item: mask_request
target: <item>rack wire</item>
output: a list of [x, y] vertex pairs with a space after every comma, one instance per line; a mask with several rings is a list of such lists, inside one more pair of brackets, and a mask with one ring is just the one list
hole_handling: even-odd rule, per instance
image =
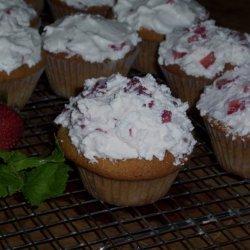
[[[68, 181], [66, 190], [61, 196], [48, 200], [38, 207], [31, 207], [19, 193], [0, 200], [0, 249], [98, 249], [102, 250], [111, 249], [238, 249], [249, 249], [250, 243], [250, 181], [230, 174], [221, 169], [211, 148], [205, 129], [202, 124], [194, 120], [196, 135], [198, 142], [190, 160], [183, 168], [167, 195], [154, 204], [137, 207], [122, 207], [114, 206], [98, 201], [88, 194], [83, 185], [76, 169], [72, 166], [73, 170]], [[56, 128], [53, 124], [53, 120], [61, 111], [67, 101], [55, 95], [50, 89], [45, 74], [43, 74], [29, 102], [22, 111], [25, 116], [25, 131], [22, 139], [16, 149], [32, 155], [48, 155], [54, 148]]]

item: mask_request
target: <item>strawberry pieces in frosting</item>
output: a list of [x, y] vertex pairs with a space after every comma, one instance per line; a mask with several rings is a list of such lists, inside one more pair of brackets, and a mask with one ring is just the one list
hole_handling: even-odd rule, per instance
[[193, 31], [195, 34], [189, 37], [188, 37], [187, 41], [189, 42], [187, 43], [191, 43], [194, 42], [199, 41], [200, 38], [205, 39], [207, 38], [207, 32], [206, 28], [202, 26], [197, 26], [199, 27], [196, 27]]
[[230, 115], [238, 111], [241, 111], [245, 109], [245, 100], [232, 100], [228, 103], [228, 107], [227, 114]]
[[200, 60], [200, 64], [206, 69], [207, 69], [212, 65], [213, 65], [216, 59], [216, 58], [213, 51], [211, 52], [203, 58]]
[[233, 82], [239, 77], [234, 77], [236, 78], [230, 79], [223, 78], [216, 81], [216, 86], [219, 90], [220, 89], [225, 85], [229, 83]]
[[166, 123], [171, 122], [172, 118], [172, 112], [168, 110], [164, 110], [161, 116], [162, 119], [162, 123]]
[[119, 51], [123, 49], [123, 48], [126, 44], [126, 42], [122, 42], [122, 43], [118, 45], [114, 44], [109, 45], [109, 47], [115, 51]]
[[183, 57], [188, 53], [184, 52], [180, 52], [175, 50], [172, 50], [172, 55], [174, 59], [174, 60], [179, 59]]

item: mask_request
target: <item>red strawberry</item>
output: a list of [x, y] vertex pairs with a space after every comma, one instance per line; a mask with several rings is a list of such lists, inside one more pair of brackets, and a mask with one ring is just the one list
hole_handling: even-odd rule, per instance
[[168, 110], [163, 110], [163, 112], [161, 116], [162, 120], [162, 123], [166, 123], [171, 122], [172, 118], [172, 112]]
[[216, 58], [213, 51], [211, 52], [203, 58], [200, 60], [201, 65], [206, 69], [210, 67], [215, 62]]
[[224, 78], [217, 80], [216, 85], [217, 88], [220, 89], [225, 85], [234, 81], [239, 77], [236, 77], [232, 79], [224, 79]]
[[241, 111], [245, 109], [245, 100], [232, 100], [228, 103], [228, 107], [227, 114], [229, 115], [234, 113], [240, 110]]
[[21, 136], [23, 131], [24, 125], [23, 121], [20, 115], [10, 107], [0, 104], [0, 150], [9, 150], [15, 147]]
[[172, 54], [174, 60], [184, 57], [187, 53], [185, 52], [181, 52], [174, 50], [173, 49]]

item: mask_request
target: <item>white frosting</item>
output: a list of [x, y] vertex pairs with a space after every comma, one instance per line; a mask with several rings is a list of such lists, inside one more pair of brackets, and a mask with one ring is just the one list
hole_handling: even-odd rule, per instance
[[197, 108], [199, 109], [202, 116], [208, 115], [209, 119], [213, 118], [223, 123], [228, 130], [228, 132], [234, 135], [245, 136], [250, 135], [250, 64], [246, 64], [227, 72], [215, 81], [212, 86], [207, 86], [205, 90], [197, 104]]
[[23, 0], [10, 0], [8, 1], [4, 0], [0, 0], [0, 22], [9, 22], [22, 26], [30, 26], [30, 21], [37, 17], [37, 14], [35, 10], [27, 5]]
[[135, 77], [130, 79], [117, 74], [107, 78], [90, 79], [85, 82], [85, 88], [83, 92], [77, 96], [70, 99], [70, 103], [65, 106], [65, 110], [55, 119], [55, 123], [67, 128], [73, 144], [76, 146], [77, 150], [92, 162], [96, 162], [96, 158], [107, 158], [113, 160], [119, 159], [142, 158], [150, 161], [154, 156], [163, 161], [166, 151], [168, 151], [175, 155], [175, 164], [180, 164], [187, 154], [191, 153], [195, 143], [191, 132], [194, 128], [186, 115], [186, 111], [188, 107], [188, 103], [183, 103], [178, 99], [172, 97], [169, 88], [164, 85], [158, 85], [153, 76], [149, 74], [144, 77]]
[[194, 22], [198, 21], [200, 19], [207, 19], [208, 14], [204, 8], [194, 0], [125, 0], [118, 0], [113, 9], [114, 14], [116, 18], [120, 21], [129, 23], [133, 27], [137, 30], [141, 28], [146, 28], [157, 32], [161, 34], [167, 34], [171, 32], [174, 28], [190, 26]]
[[69, 6], [71, 6], [77, 9], [82, 9], [95, 6], [111, 6], [111, 8], [114, 4], [115, 0], [60, 0], [65, 3]]
[[79, 55], [85, 60], [91, 62], [102, 62], [106, 59], [117, 60], [122, 58], [137, 45], [140, 39], [136, 32], [131, 27], [124, 23], [119, 22], [115, 20], [106, 19], [100, 16], [94, 16], [82, 14], [75, 14], [77, 15], [69, 16], [49, 26], [45, 26], [45, 31], [43, 35], [44, 45], [44, 49], [50, 52], [55, 53], [64, 52], [70, 57], [75, 55]]
[[216, 26], [214, 20], [208, 20], [198, 25], [194, 25], [187, 29], [179, 29], [172, 32], [170, 36], [168, 36], [166, 40], [160, 43], [158, 61], [160, 65], [178, 64], [182, 70], [188, 74], [196, 77], [201, 76], [211, 79], [217, 74], [223, 71], [225, 64], [240, 65], [250, 61], [250, 34], [241, 34], [238, 32], [225, 28]]
[[25, 64], [26, 64], [30, 67], [33, 66], [40, 61], [41, 57], [41, 38], [37, 30], [29, 27], [23, 27], [14, 25], [10, 23], [0, 22], [0, 71], [4, 71], [8, 74], [15, 69]]

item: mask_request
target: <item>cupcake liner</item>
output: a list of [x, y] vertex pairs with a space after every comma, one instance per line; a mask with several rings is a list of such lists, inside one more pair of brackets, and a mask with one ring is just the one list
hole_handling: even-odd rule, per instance
[[168, 85], [171, 90], [172, 94], [176, 97], [181, 99], [184, 102], [188, 102], [190, 111], [195, 109], [195, 107], [196, 103], [200, 97], [200, 95], [203, 91], [205, 86], [211, 84], [213, 84], [212, 83], [214, 79], [209, 79], [201, 77], [195, 77], [187, 75], [182, 71], [181, 71], [177, 65], [170, 65], [168, 66], [161, 66], [161, 69], [166, 80], [167, 85]]
[[235, 136], [226, 133], [226, 129], [218, 122], [213, 121], [209, 121], [207, 117], [203, 117], [207, 129], [209, 134], [213, 149], [218, 161], [222, 168], [228, 172], [238, 175], [244, 178], [250, 178], [250, 136], [241, 137], [239, 136]]
[[120, 180], [116, 180], [101, 176], [95, 173], [81, 167], [78, 167], [79, 172], [83, 183], [88, 192], [94, 197], [100, 200], [108, 203], [113, 205], [122, 206], [140, 206], [153, 203], [163, 197], [169, 190], [177, 176], [179, 169], [172, 173], [168, 175], [163, 177], [150, 180], [140, 180], [132, 181]]
[[124, 58], [114, 61], [110, 60], [106, 60], [102, 63], [92, 63], [85, 61], [81, 58], [76, 56], [74, 57], [68, 58], [63, 54], [59, 54], [47, 53], [47, 62], [46, 73], [48, 77], [50, 85], [53, 91], [58, 95], [66, 98], [77, 95], [83, 88], [83, 84], [86, 79], [93, 78], [109, 76], [113, 74], [118, 72], [124, 75], [127, 75], [138, 53], [138, 48], [137, 48], [127, 54]]
[[29, 100], [38, 81], [44, 69], [43, 65], [39, 65], [39, 67], [36, 72], [32, 71], [31, 73], [28, 72], [26, 76], [23, 76], [19, 78], [15, 78], [13, 79], [10, 75], [10, 79], [1, 79], [1, 76], [0, 79], [0, 95], [3, 95], [7, 100], [7, 105], [10, 106], [17, 107], [21, 109], [28, 101]]
[[133, 68], [143, 73], [150, 73], [155, 75], [159, 74], [160, 70], [160, 68], [157, 61], [157, 54], [159, 43], [160, 42], [157, 42], [144, 40], [140, 43], [139, 48], [140, 46], [140, 52], [133, 65]]
[[105, 17], [110, 16], [112, 11], [112, 8], [109, 6], [96, 6], [90, 7], [86, 9], [79, 9], [69, 6], [63, 2], [62, 2], [59, 0], [48, 0], [48, 4], [53, 15], [54, 19], [58, 19], [63, 17], [66, 16], [78, 13], [84, 13], [96, 15], [101, 15]]

